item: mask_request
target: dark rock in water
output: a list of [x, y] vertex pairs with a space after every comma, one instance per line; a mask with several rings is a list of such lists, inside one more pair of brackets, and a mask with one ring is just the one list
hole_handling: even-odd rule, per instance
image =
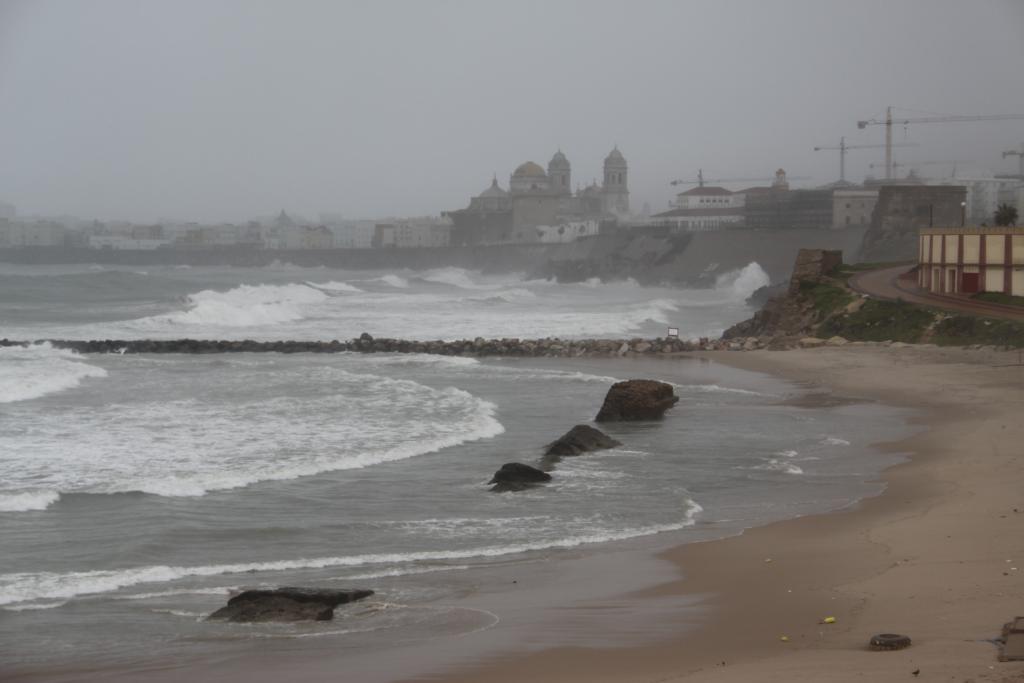
[[491, 490], [496, 492], [517, 491], [542, 483], [552, 480], [549, 474], [531, 466], [520, 463], [506, 463], [499, 469], [488, 483], [494, 485]]
[[595, 420], [599, 422], [614, 421], [630, 421], [653, 420], [662, 418], [665, 411], [672, 407], [679, 400], [670, 384], [653, 380], [627, 380], [613, 385], [606, 395], [604, 402]]
[[333, 619], [334, 609], [339, 605], [363, 599], [374, 594], [373, 590], [351, 589], [344, 590], [291, 587], [283, 587], [275, 589], [262, 589], [246, 590], [230, 599], [226, 606], [207, 617], [212, 620], [224, 620], [232, 622], [283, 622], [306, 621], [325, 621]]
[[571, 430], [554, 442], [549, 445], [546, 456], [574, 456], [585, 452], [613, 448], [621, 445], [620, 442], [608, 436], [601, 431], [587, 425], [576, 425]]

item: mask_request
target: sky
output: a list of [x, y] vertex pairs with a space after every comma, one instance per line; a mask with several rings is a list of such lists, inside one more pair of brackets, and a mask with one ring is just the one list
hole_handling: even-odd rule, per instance
[[[504, 187], [516, 165], [530, 159], [543, 165], [561, 148], [572, 163], [574, 183], [600, 179], [603, 158], [616, 144], [628, 160], [632, 207], [664, 210], [675, 194], [672, 179], [693, 179], [701, 168], [708, 178], [767, 178], [780, 166], [806, 186], [838, 179], [838, 155], [813, 147], [883, 142], [883, 126], [857, 130], [856, 120], [882, 116], [890, 104], [904, 117], [934, 114], [1024, 114], [1024, 0], [705, 1], [607, 0], [368, 0], [361, 2], [230, 0], [0, 0], [0, 200], [16, 205], [20, 215], [70, 215], [103, 220], [237, 222], [286, 210], [302, 215], [339, 214], [349, 217], [433, 215], [463, 207], [496, 176]], [[1024, 144], [1024, 121], [896, 125], [894, 140], [918, 145], [894, 150], [897, 162], [959, 161], [959, 173], [1013, 172], [1017, 160], [1000, 154]], [[860, 149], [848, 153], [847, 179], [881, 174], [882, 149]], [[950, 166], [921, 165], [921, 173], [949, 174]]]

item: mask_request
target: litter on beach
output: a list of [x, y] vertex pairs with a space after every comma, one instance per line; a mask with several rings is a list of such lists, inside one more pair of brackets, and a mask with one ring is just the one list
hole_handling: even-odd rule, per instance
[[831, 624], [836, 622], [836, 618], [833, 616], [828, 616], [823, 619], [821, 623], [826, 624]]

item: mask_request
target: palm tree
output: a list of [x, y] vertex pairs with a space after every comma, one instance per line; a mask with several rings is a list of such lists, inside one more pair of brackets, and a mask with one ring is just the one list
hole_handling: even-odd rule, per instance
[[997, 226], [1008, 226], [1015, 225], [1018, 217], [1018, 212], [1017, 208], [1007, 203], [1003, 203], [998, 206], [994, 216], [994, 220]]

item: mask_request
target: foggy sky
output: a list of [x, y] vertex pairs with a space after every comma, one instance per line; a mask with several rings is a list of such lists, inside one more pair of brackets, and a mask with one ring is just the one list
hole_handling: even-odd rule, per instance
[[[629, 161], [632, 206], [663, 210], [675, 192], [668, 180], [695, 176], [699, 167], [712, 177], [764, 176], [778, 167], [821, 183], [838, 179], [837, 154], [811, 151], [815, 145], [882, 143], [883, 127], [857, 131], [855, 120], [883, 115], [885, 106], [951, 114], [1024, 114], [1024, 1], [931, 0], [694, 2], [514, 0], [317, 2], [92, 0], [88, 2], [0, 1], [0, 200], [16, 204], [20, 214], [67, 214], [99, 219], [237, 221], [286, 209], [306, 216], [335, 211], [348, 217], [433, 214], [463, 206], [497, 174], [503, 187], [515, 166], [528, 159], [545, 165], [559, 146], [572, 162], [574, 183], [600, 179], [602, 159], [616, 143]], [[1024, 143], [1024, 121], [920, 125], [895, 129], [895, 139], [921, 143], [919, 148], [896, 150], [896, 160], [973, 160], [994, 171], [1013, 171], [1017, 158], [1002, 160], [1000, 152]], [[882, 150], [858, 150], [848, 155], [848, 178], [859, 181], [883, 157]]]

